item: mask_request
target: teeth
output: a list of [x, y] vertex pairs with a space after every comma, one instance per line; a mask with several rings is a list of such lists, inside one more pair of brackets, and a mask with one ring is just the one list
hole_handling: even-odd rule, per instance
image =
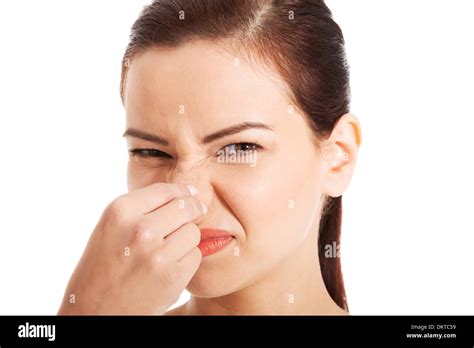
[[214, 249], [219, 248], [223, 246], [224, 245], [224, 241], [220, 240], [216, 241], [213, 241], [209, 243], [207, 243], [204, 249], [205, 252], [207, 252], [211, 250], [216, 250]]

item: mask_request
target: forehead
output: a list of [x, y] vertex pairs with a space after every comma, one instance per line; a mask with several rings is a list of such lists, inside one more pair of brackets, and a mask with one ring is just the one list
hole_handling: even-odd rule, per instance
[[214, 43], [195, 41], [176, 48], [168, 47], [154, 47], [133, 57], [127, 75], [124, 94], [127, 118], [167, 116], [177, 116], [182, 109], [189, 117], [210, 118], [217, 122], [230, 117], [234, 120], [248, 121], [251, 114], [260, 119], [265, 115], [271, 117], [281, 113], [285, 114], [290, 103], [285, 93], [285, 86], [280, 77], [267, 66], [254, 62], [250, 63], [241, 55], [235, 54]]

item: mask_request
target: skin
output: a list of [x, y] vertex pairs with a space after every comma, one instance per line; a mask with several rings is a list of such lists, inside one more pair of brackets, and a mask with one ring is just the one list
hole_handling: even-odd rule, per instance
[[[340, 196], [347, 187], [353, 174], [360, 141], [360, 126], [356, 117], [350, 114], [341, 117], [328, 140], [317, 147], [304, 116], [295, 108], [291, 114], [284, 82], [268, 66], [247, 63], [242, 56], [235, 65], [236, 55], [212, 42], [194, 41], [178, 48], [152, 48], [134, 56], [128, 70], [124, 93], [127, 129], [125, 136], [129, 149], [154, 149], [166, 156], [146, 157], [131, 153], [128, 166], [128, 192], [111, 202], [102, 215], [70, 280], [58, 314], [347, 314], [332, 301], [321, 277], [317, 249], [318, 227], [324, 196]], [[203, 258], [198, 246], [200, 236], [199, 227], [221, 228], [232, 232], [236, 238], [226, 248]], [[219, 163], [216, 154], [219, 150], [240, 142], [261, 144], [254, 166], [247, 163]], [[242, 122], [258, 122], [272, 129], [254, 128], [203, 143], [203, 137]], [[185, 288], [192, 294], [191, 300], [183, 306], [167, 311]], [[187, 184], [193, 184], [199, 192], [192, 197]], [[167, 145], [156, 141], [157, 137], [167, 140]], [[206, 213], [201, 208], [201, 201], [209, 209]]]
[[69, 282], [58, 315], [127, 314], [163, 314], [178, 298], [179, 294], [187, 284], [199, 266], [202, 256], [198, 247], [200, 233], [195, 224], [189, 222], [205, 213], [201, 204], [184, 185], [155, 183], [119, 197], [108, 205], [91, 236], [84, 252]]
[[[334, 303], [327, 292], [322, 279], [316, 250], [320, 211], [324, 195], [340, 196], [347, 187], [353, 174], [361, 136], [359, 121], [353, 114], [342, 115], [331, 136], [322, 147], [316, 147], [313, 140], [314, 136], [300, 112], [289, 113], [290, 102], [284, 92], [285, 85], [271, 68], [248, 63], [240, 56], [237, 67], [235, 61], [236, 55], [218, 45], [202, 41], [194, 41], [178, 48], [153, 48], [133, 57], [127, 76], [124, 98], [128, 129], [133, 128], [168, 140], [167, 146], [133, 136], [126, 136], [129, 148], [152, 148], [167, 153], [171, 158], [131, 158], [128, 168], [128, 189], [132, 190], [149, 185], [154, 182], [169, 182], [195, 185], [199, 191], [198, 197], [209, 207], [209, 213], [194, 221], [200, 227], [219, 227], [233, 232], [236, 237], [232, 244], [219, 252], [203, 258], [198, 270], [186, 288], [192, 295], [190, 302], [166, 314], [342, 314], [346, 313]], [[217, 163], [215, 153], [226, 146], [242, 141], [260, 144], [263, 148], [257, 152], [257, 165]], [[259, 122], [271, 126], [272, 130], [251, 129], [203, 144], [201, 140], [208, 134], [242, 122]]]

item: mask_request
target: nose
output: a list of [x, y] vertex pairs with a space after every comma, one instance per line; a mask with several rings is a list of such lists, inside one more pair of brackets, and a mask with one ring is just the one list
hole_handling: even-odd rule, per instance
[[168, 182], [173, 183], [191, 184], [195, 186], [199, 191], [199, 187], [205, 173], [203, 169], [206, 158], [202, 157], [191, 156], [187, 156], [179, 159], [173, 169], [168, 172], [168, 176], [167, 178]]
[[[176, 164], [173, 169], [168, 172], [167, 178], [167, 182], [172, 183], [178, 183], [187, 185], [190, 184], [196, 187], [198, 191], [196, 197], [208, 207], [208, 212], [198, 219], [201, 221], [209, 214], [211, 201], [212, 201], [212, 187], [209, 181], [209, 176], [204, 163], [206, 159], [205, 158], [187, 157], [179, 160]], [[193, 222], [198, 223], [197, 219]]]

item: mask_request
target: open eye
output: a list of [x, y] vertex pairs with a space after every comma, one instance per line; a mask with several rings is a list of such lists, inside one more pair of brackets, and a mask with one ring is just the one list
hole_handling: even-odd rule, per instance
[[171, 159], [174, 158], [170, 155], [166, 153], [159, 150], [153, 149], [146, 149], [136, 148], [134, 149], [130, 149], [129, 152], [132, 156], [147, 158], [162, 158]]
[[224, 147], [223, 149], [228, 149], [227, 151], [237, 152], [241, 151], [246, 152], [254, 151], [257, 150], [262, 149], [262, 146], [256, 143], [246, 142], [240, 142], [236, 143], [230, 144]]

